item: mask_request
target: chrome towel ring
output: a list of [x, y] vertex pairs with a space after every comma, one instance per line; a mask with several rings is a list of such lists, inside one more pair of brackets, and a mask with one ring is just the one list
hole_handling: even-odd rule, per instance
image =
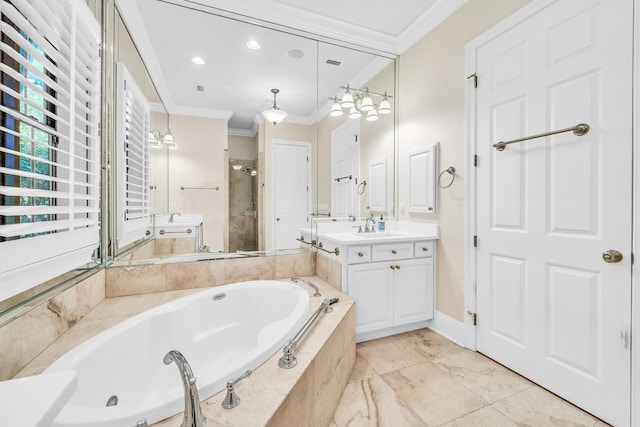
[[362, 195], [365, 191], [367, 183], [364, 179], [358, 186], [357, 189], [358, 195]]
[[[438, 178], [438, 186], [443, 189], [448, 188], [452, 185], [455, 179], [455, 171], [456, 171], [454, 167], [450, 167], [445, 170], [441, 172]], [[451, 181], [447, 185], [443, 186], [441, 182], [442, 177], [444, 173], [449, 173], [451, 176]]]

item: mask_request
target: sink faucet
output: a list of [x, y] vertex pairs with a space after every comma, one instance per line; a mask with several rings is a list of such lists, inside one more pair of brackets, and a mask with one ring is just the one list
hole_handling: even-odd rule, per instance
[[176, 350], [171, 350], [163, 358], [163, 363], [167, 365], [174, 361], [180, 372], [184, 390], [184, 396], [185, 408], [183, 421], [180, 427], [203, 427], [206, 423], [206, 419], [202, 413], [198, 391], [196, 385], [196, 377], [194, 376], [190, 366], [182, 354]]
[[[365, 227], [365, 228], [364, 232], [367, 233], [375, 232], [375, 226], [376, 222], [374, 218], [372, 213], [371, 216], [366, 218]], [[371, 225], [368, 224], [372, 223], [371, 224]]]
[[321, 295], [317, 286], [311, 282], [305, 279], [301, 278], [297, 276], [290, 277], [292, 278], [290, 279], [295, 283], [299, 281], [305, 283], [311, 287], [315, 290], [314, 297], [318, 297], [321, 296]]
[[177, 216], [181, 216], [182, 215], [178, 212], [174, 212], [170, 214], [169, 223], [173, 223], [174, 221], [174, 216], [179, 215]]

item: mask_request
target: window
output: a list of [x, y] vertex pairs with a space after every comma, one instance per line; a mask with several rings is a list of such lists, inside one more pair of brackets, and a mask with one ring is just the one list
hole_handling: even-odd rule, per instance
[[69, 0], [1, 0], [0, 9], [0, 222], [0, 301], [89, 261], [99, 241], [99, 204], [100, 148], [99, 142], [100, 90], [99, 25], [84, 2]]
[[150, 109], [149, 104], [144, 94], [126, 68], [124, 64], [118, 62], [116, 72], [117, 76], [116, 123], [117, 177], [124, 177], [118, 180], [117, 193], [117, 224], [116, 231], [117, 243], [120, 248], [145, 236], [146, 232], [151, 225], [150, 209], [149, 178], [149, 147], [148, 142], [150, 126]]

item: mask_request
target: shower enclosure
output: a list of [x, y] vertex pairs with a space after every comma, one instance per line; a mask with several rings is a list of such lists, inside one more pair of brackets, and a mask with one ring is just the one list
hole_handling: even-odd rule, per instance
[[257, 188], [257, 160], [245, 160], [229, 159], [229, 252], [244, 251], [254, 251], [258, 250]]

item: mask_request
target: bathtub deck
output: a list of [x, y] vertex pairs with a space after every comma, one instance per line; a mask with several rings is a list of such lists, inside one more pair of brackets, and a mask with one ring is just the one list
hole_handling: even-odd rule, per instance
[[[310, 277], [320, 288], [323, 297], [311, 297], [310, 316], [325, 298], [340, 298], [332, 313], [322, 314], [303, 339], [294, 353], [298, 359], [298, 365], [291, 369], [278, 368], [277, 362], [281, 355], [280, 351], [275, 354], [248, 378], [239, 383], [236, 389], [241, 401], [237, 408], [227, 411], [220, 406], [226, 392], [221, 392], [202, 402], [202, 407], [207, 420], [207, 426], [235, 427], [240, 426], [278, 426], [283, 425], [328, 426], [355, 364], [355, 301], [317, 277]], [[61, 355], [93, 336], [126, 319], [159, 305], [204, 290], [203, 288], [110, 298], [106, 299], [24, 368], [18, 376], [39, 374]], [[159, 427], [179, 426], [182, 420], [182, 413], [153, 425]], [[313, 292], [307, 285], [300, 284], [311, 296]]]

